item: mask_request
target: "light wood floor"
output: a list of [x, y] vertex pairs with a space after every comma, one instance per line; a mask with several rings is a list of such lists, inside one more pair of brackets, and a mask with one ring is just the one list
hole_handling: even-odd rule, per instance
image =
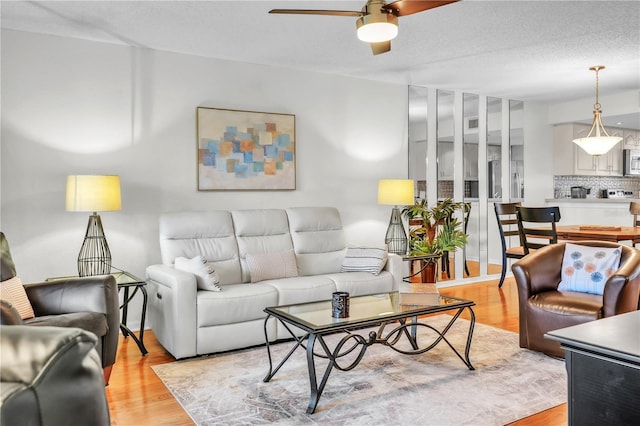
[[[151, 331], [145, 331], [145, 344], [150, 353], [143, 358], [132, 339], [120, 340], [117, 361], [113, 369], [107, 393], [113, 425], [193, 425], [192, 421], [153, 372], [151, 366], [174, 361], [173, 357], [162, 348]], [[497, 289], [497, 281], [489, 281], [481, 283], [439, 289], [442, 294], [473, 300], [476, 304], [474, 311], [478, 322], [514, 332], [518, 332], [518, 319], [517, 292], [514, 279], [507, 279], [501, 289]], [[563, 404], [529, 417], [513, 422], [511, 426], [563, 426], [567, 424], [567, 404]]]

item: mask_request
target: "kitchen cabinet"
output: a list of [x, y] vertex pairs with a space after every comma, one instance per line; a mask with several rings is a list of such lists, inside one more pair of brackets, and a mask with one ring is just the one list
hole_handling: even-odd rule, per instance
[[[590, 129], [590, 125], [573, 123], [555, 126], [554, 131], [554, 174], [559, 175], [590, 175], [613, 176], [622, 176], [623, 172], [622, 143], [616, 144], [610, 151], [603, 155], [599, 156], [593, 156], [587, 153], [572, 141], [576, 138], [585, 137], [588, 133]], [[618, 136], [622, 137], [622, 129], [608, 129], [611, 136]]]
[[501, 160], [501, 146], [499, 145], [488, 144], [487, 147], [487, 160], [488, 162], [497, 160]]
[[465, 180], [478, 180], [478, 144], [472, 143], [464, 143], [464, 172]]
[[438, 150], [437, 154], [438, 162], [438, 180], [454, 180], [454, 157], [453, 142], [438, 142]]
[[623, 145], [624, 149], [640, 149], [640, 131], [629, 129], [623, 129]]

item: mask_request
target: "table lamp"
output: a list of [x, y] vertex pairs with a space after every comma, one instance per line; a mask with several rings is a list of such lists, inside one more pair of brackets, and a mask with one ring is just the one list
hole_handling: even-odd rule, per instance
[[413, 180], [407, 179], [383, 179], [379, 180], [378, 191], [378, 204], [393, 205], [392, 211], [389, 224], [385, 238], [385, 242], [388, 246], [388, 252], [401, 255], [405, 255], [407, 251], [407, 238], [401, 218], [400, 212], [398, 205], [414, 205], [414, 184]]
[[78, 258], [78, 270], [79, 276], [89, 276], [111, 274], [111, 256], [98, 211], [113, 211], [121, 209], [121, 201], [120, 178], [114, 175], [72, 175], [67, 177], [66, 196], [66, 211], [74, 211], [91, 212], [84, 240]]

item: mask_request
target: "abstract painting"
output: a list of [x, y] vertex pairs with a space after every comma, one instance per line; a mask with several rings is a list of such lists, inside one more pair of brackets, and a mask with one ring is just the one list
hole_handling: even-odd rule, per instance
[[295, 145], [295, 115], [285, 114], [197, 107], [198, 191], [219, 190], [294, 190], [296, 186]]

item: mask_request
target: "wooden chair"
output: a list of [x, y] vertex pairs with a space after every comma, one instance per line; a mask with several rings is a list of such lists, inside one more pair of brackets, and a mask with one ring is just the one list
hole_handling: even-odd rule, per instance
[[[629, 208], [629, 212], [633, 215], [633, 227], [637, 227], [640, 226], [640, 218], [639, 220], [640, 212], [640, 202], [631, 201], [630, 204]], [[633, 239], [633, 244], [635, 248], [636, 244], [640, 243], [640, 240]]]
[[506, 274], [508, 258], [515, 259], [520, 259], [525, 256], [524, 249], [521, 242], [518, 246], [509, 247], [507, 243], [507, 238], [519, 235], [516, 207], [520, 206], [519, 202], [516, 203], [494, 203], [494, 208], [500, 234], [502, 247], [502, 266], [501, 275], [498, 288], [502, 287]]
[[[527, 255], [532, 251], [557, 242], [556, 222], [561, 219], [559, 207], [528, 207], [516, 206], [519, 233], [521, 242], [524, 248], [524, 254]], [[541, 227], [540, 224], [548, 224], [548, 227]]]

